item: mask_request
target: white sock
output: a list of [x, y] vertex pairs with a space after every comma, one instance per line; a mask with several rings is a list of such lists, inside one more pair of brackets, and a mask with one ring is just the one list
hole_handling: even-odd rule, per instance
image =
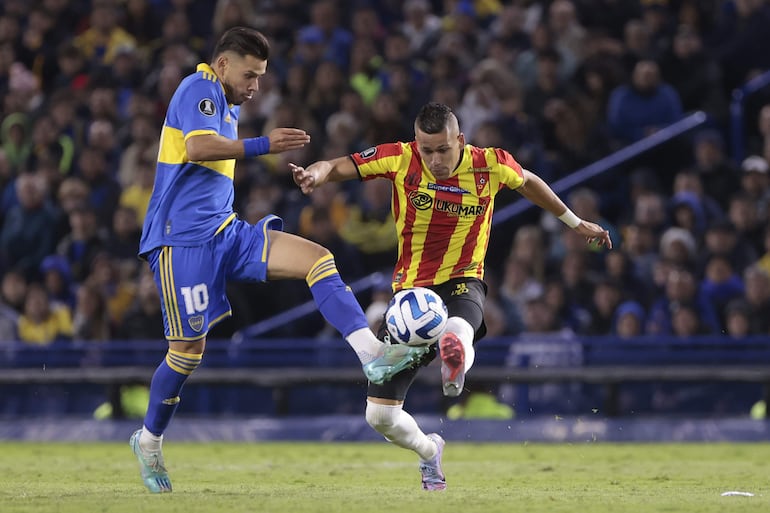
[[155, 435], [149, 431], [147, 427], [143, 425], [143, 428], [139, 438], [139, 445], [143, 452], [157, 452], [161, 450], [163, 435]]
[[464, 360], [464, 370], [466, 374], [473, 364], [475, 357], [475, 350], [473, 346], [473, 341], [475, 333], [473, 327], [464, 319], [460, 317], [454, 316], [448, 319], [445, 333], [450, 332], [456, 335], [463, 345], [465, 359]]
[[369, 328], [362, 328], [349, 334], [346, 340], [356, 353], [362, 365], [368, 363], [376, 358], [384, 343], [377, 339]]
[[435, 457], [437, 450], [436, 444], [421, 431], [414, 418], [403, 410], [403, 404], [395, 405], [385, 405], [372, 402], [367, 400], [366, 419], [370, 426], [385, 437], [389, 441], [400, 447], [412, 450], [418, 454], [424, 461]]

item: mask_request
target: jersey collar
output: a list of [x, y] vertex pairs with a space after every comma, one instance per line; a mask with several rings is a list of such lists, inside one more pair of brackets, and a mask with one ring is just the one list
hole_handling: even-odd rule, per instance
[[[226, 93], [223, 85], [221, 81], [210, 65], [206, 63], [199, 63], [196, 68], [196, 72], [203, 72], [212, 74], [212, 76], [216, 77], [215, 81], [219, 84], [226, 98]], [[232, 107], [232, 103], [228, 106]]]

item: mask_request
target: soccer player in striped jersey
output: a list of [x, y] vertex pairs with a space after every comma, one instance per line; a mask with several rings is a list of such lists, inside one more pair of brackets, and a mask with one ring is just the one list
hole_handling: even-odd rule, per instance
[[322, 245], [282, 232], [282, 219], [270, 214], [253, 225], [240, 220], [232, 208], [234, 194], [233, 177], [236, 160], [301, 148], [311, 140], [303, 130], [292, 128], [275, 128], [267, 136], [238, 139], [237, 126], [240, 106], [259, 90], [259, 78], [265, 73], [270, 49], [265, 36], [254, 30], [237, 26], [223, 34], [214, 50], [211, 64], [199, 64], [196, 71], [181, 81], [170, 102], [161, 134], [154, 187], [143, 228], [139, 253], [150, 265], [160, 294], [168, 352], [156, 370], [151, 381], [149, 406], [142, 427], [131, 436], [130, 444], [138, 460], [144, 485], [153, 493], [170, 492], [172, 487], [163, 461], [161, 441], [180, 400], [179, 396], [186, 379], [201, 363], [209, 327], [232, 314], [225, 292], [226, 280], [263, 281], [281, 279], [305, 279], [322, 315], [341, 333], [356, 352], [367, 376], [373, 371], [381, 383], [393, 373], [414, 364], [428, 349], [414, 350], [383, 344], [370, 330], [364, 314], [354, 295], [341, 279], [332, 255]]
[[[474, 342], [484, 336], [483, 305], [487, 290], [483, 278], [495, 195], [504, 188], [514, 189], [532, 202], [550, 212], [587, 239], [612, 248], [608, 231], [598, 225], [578, 218], [541, 178], [520, 166], [508, 152], [497, 148], [480, 148], [466, 144], [456, 117], [445, 104], [431, 103], [422, 107], [414, 124], [415, 140], [407, 143], [399, 142], [382, 144], [352, 155], [314, 163], [305, 168], [291, 164], [294, 181], [306, 194], [328, 181], [384, 178], [393, 182], [392, 211], [399, 235], [398, 259], [392, 277], [393, 291], [419, 286], [431, 288], [443, 298], [449, 314], [446, 330], [438, 342], [443, 390], [446, 396], [459, 396], [464, 385], [464, 377], [474, 360]], [[447, 486], [440, 463], [444, 442], [438, 434], [424, 434], [410, 415], [403, 410], [403, 402], [416, 373], [436, 356], [435, 344], [418, 366], [401, 371], [384, 384], [370, 383], [368, 388], [366, 418], [371, 426], [394, 444], [413, 450], [420, 456], [423, 488], [427, 490], [442, 490]], [[379, 334], [387, 337], [384, 321]]]

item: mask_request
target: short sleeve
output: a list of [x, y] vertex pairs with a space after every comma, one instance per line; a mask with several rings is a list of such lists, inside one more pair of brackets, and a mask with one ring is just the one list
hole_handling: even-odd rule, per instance
[[209, 133], [219, 134], [221, 129], [222, 110], [224, 107], [221, 102], [221, 87], [218, 83], [202, 78], [190, 83], [188, 87], [183, 91], [176, 105], [176, 115], [185, 139], [193, 135], [201, 135]]
[[495, 149], [496, 158], [497, 158], [500, 177], [499, 179], [500, 183], [511, 189], [516, 189], [522, 185], [523, 181], [523, 171], [520, 165], [509, 152], [501, 149]]

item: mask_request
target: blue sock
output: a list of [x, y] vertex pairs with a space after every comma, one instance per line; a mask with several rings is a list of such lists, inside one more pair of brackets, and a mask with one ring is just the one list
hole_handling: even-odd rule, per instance
[[328, 254], [317, 261], [306, 276], [306, 280], [315, 301], [322, 315], [333, 326], [346, 338], [351, 333], [363, 328], [368, 328], [368, 324], [363, 310], [349, 287], [342, 281], [335, 264], [333, 255]]
[[184, 384], [189, 375], [195, 370], [202, 360], [202, 354], [195, 354], [183, 353], [169, 349], [165, 359], [158, 367], [153, 376], [150, 387], [150, 398], [144, 424], [149, 431], [157, 436], [162, 435], [169, 424], [177, 408], [180, 399], [179, 395]]

